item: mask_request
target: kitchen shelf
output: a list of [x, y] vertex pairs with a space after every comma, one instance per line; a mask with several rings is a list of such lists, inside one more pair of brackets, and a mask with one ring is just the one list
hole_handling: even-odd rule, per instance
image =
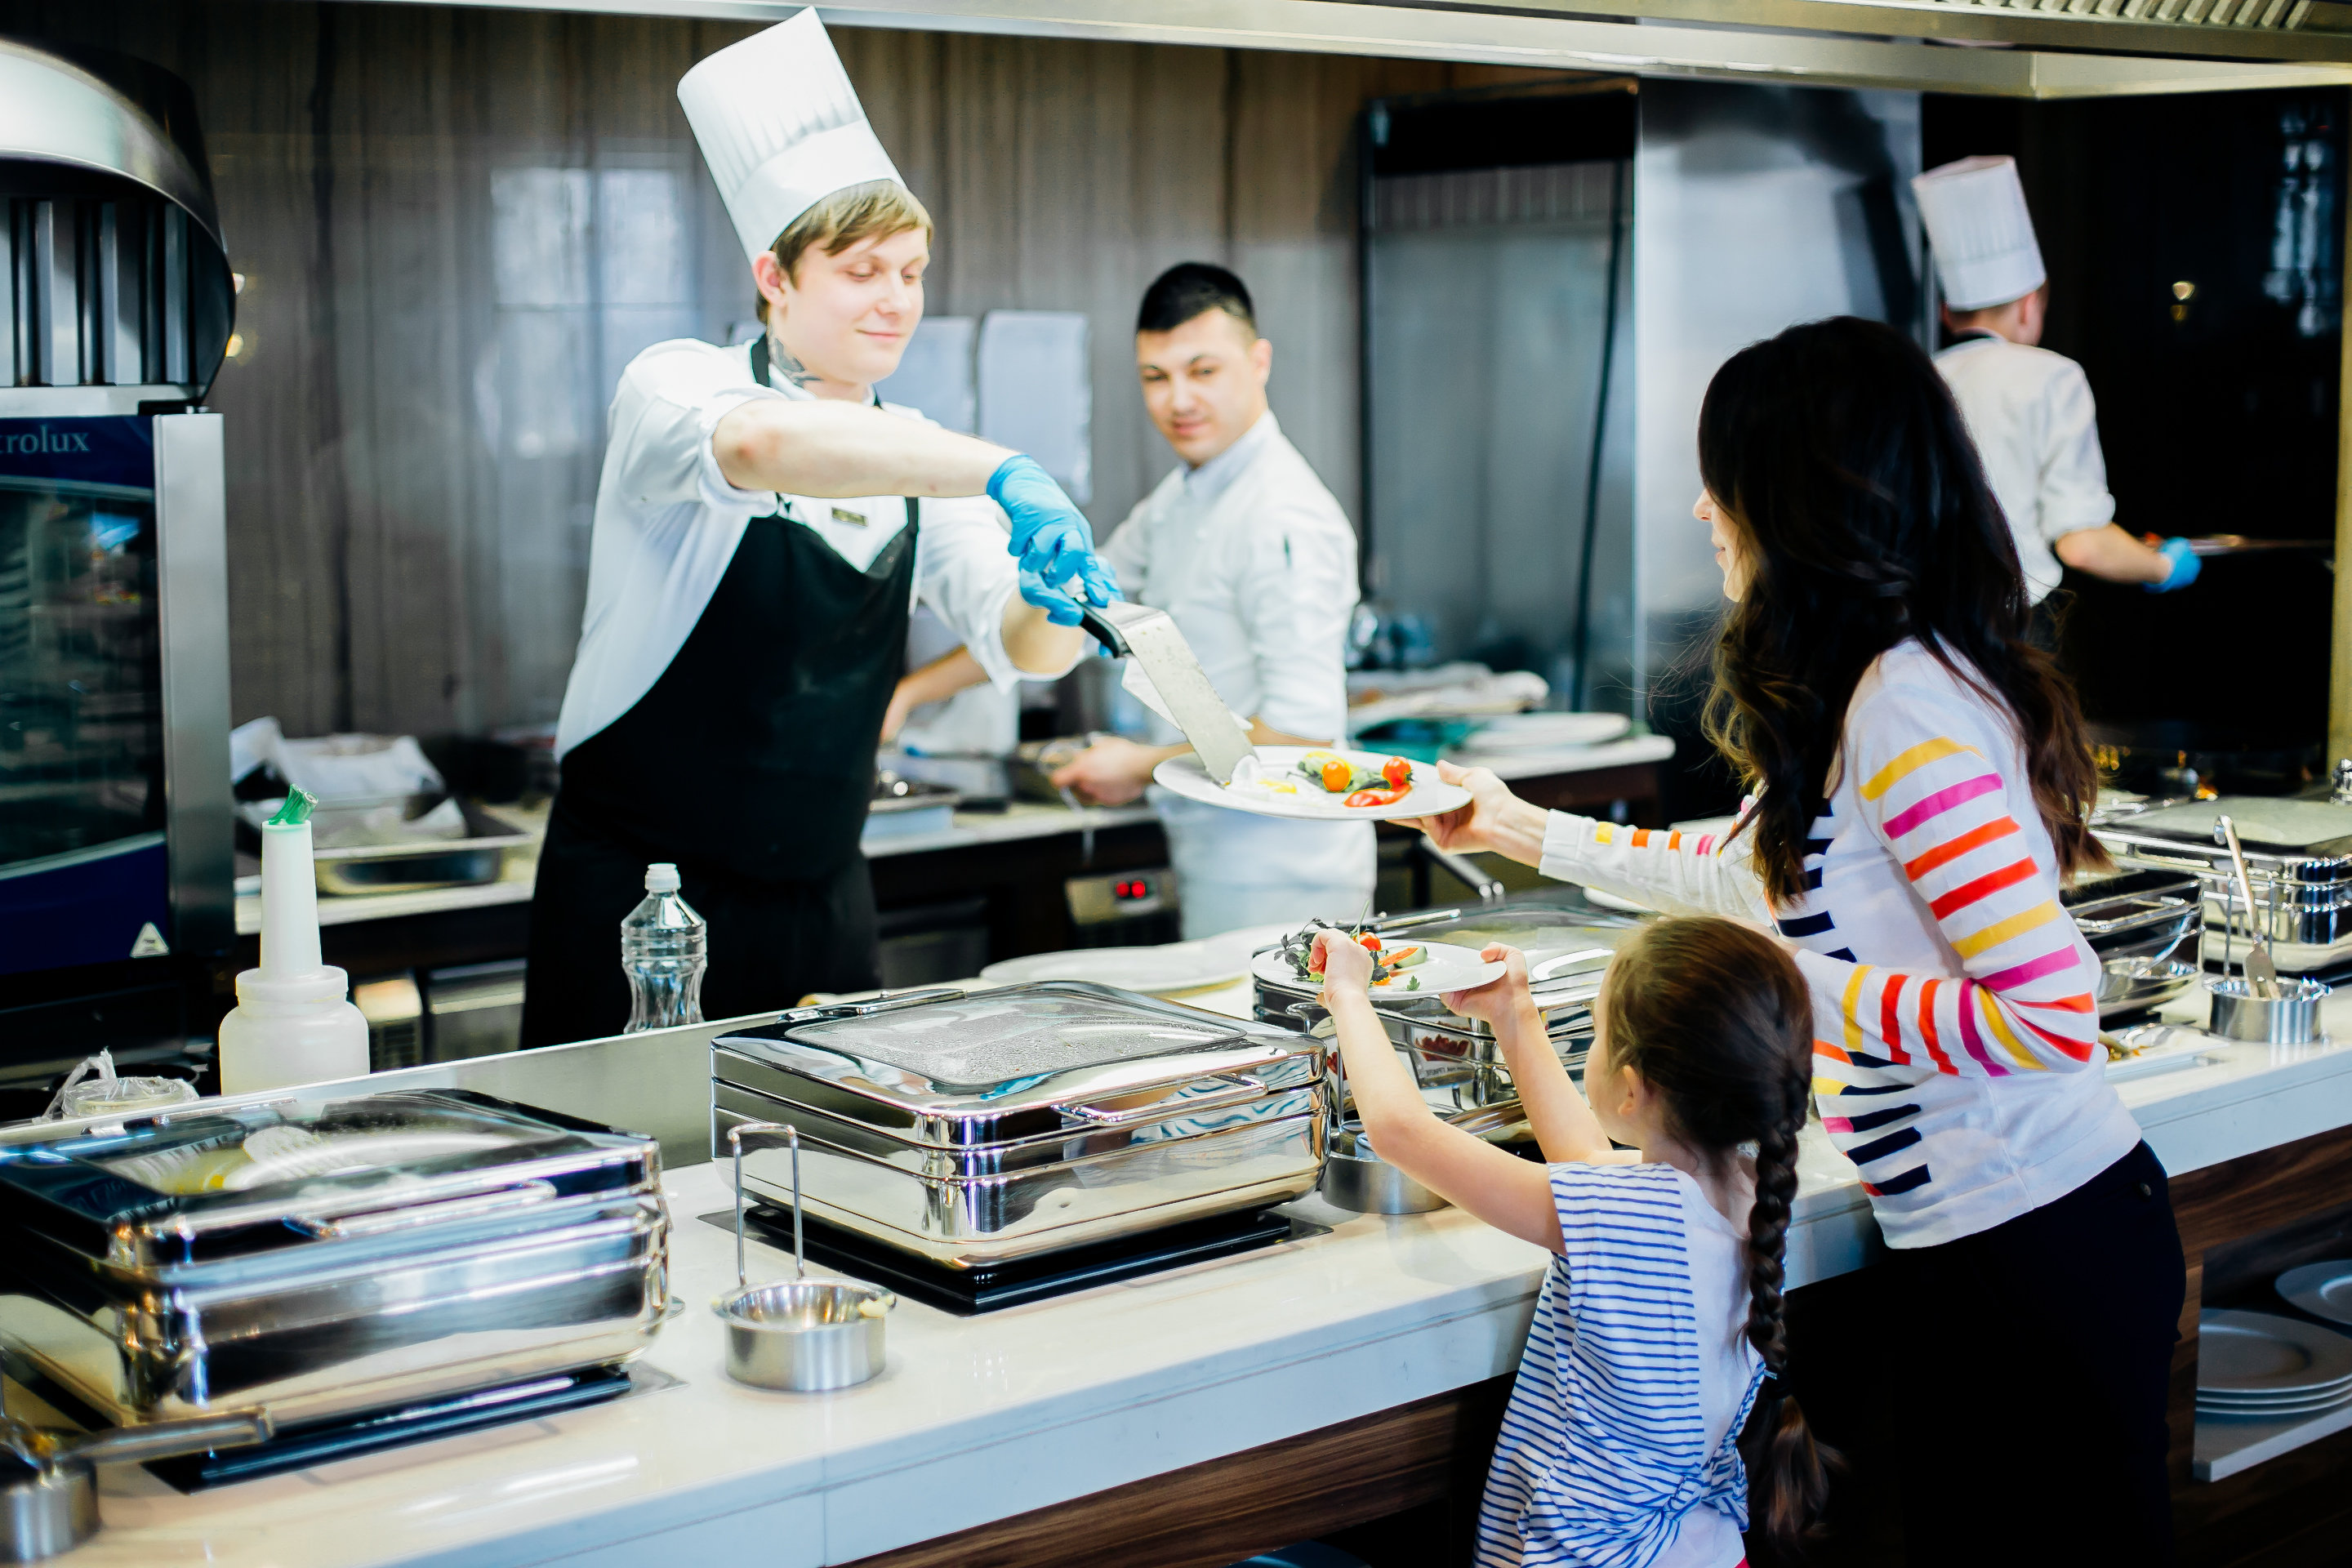
[[2198, 1416], [2194, 1433], [2192, 1474], [2200, 1482], [2216, 1482], [2352, 1426], [2352, 1403], [2316, 1414], [2272, 1420]]

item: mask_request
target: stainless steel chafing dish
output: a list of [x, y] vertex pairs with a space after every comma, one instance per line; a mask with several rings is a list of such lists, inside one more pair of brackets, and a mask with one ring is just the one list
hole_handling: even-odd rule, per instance
[[[980, 1266], [1295, 1199], [1316, 1185], [1321, 1157], [1323, 1043], [1284, 1029], [1224, 1018], [1104, 985], [1055, 981], [974, 994], [934, 990], [787, 1012], [772, 1026], [713, 1040], [713, 1138], [721, 1148], [730, 1127], [756, 1119], [799, 1129], [807, 1212], [846, 1229], [953, 1268]], [[746, 1188], [780, 1204], [791, 1191], [779, 1150], [746, 1153]]]
[[[1637, 917], [1529, 905], [1435, 910], [1370, 922], [1373, 929], [1399, 942], [1424, 940], [1475, 948], [1498, 941], [1521, 949], [1528, 957], [1532, 993], [1557, 1052], [1571, 1068], [1580, 1066], [1592, 1037], [1591, 1006], [1601, 973], [1617, 948], [1641, 923]], [[1487, 1025], [1452, 1014], [1435, 995], [1385, 997], [1373, 1009], [1413, 1073], [1426, 1100], [1442, 1115], [1516, 1102], [1516, 1090]], [[1312, 981], [1272, 979], [1262, 972], [1254, 976], [1254, 1014], [1262, 1020], [1300, 1026], [1302, 1004], [1311, 1004], [1319, 988]]]
[[2202, 900], [2199, 877], [2184, 870], [2124, 868], [2113, 873], [2084, 877], [2062, 893], [2062, 903], [2102, 965], [2095, 1000], [2102, 1018], [2152, 1009], [2184, 993], [2196, 981]]
[[670, 1313], [657, 1142], [460, 1090], [425, 1090], [319, 1102], [185, 1108], [114, 1127], [0, 1147], [0, 1335], [14, 1369], [45, 1379], [115, 1424], [140, 1424], [220, 1408], [265, 1405], [282, 1425], [634, 1358]]
[[[2120, 862], [2134, 867], [2187, 873], [2201, 885], [2205, 955], [2220, 961], [2232, 943], [2242, 951], [2249, 931], [2261, 933], [2281, 971], [2310, 973], [2352, 959], [2352, 806], [2317, 799], [2223, 797], [2210, 800], [2111, 810], [2095, 817], [2092, 829]], [[2226, 846], [2218, 837], [2218, 817], [2231, 816], [2242, 844], [2256, 907], [2249, 912], [2236, 894]]]

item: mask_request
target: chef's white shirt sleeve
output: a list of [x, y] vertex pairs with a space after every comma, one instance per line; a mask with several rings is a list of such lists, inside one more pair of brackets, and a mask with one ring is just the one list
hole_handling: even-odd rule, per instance
[[1345, 638], [1358, 595], [1355, 537], [1344, 521], [1297, 507], [1278, 506], [1260, 514], [1244, 537], [1234, 592], [1256, 672], [1261, 700], [1255, 716], [1280, 731], [1319, 742], [1337, 742], [1344, 735], [1346, 714]]
[[712, 440], [716, 426], [729, 413], [747, 401], [782, 395], [752, 381], [743, 357], [688, 340], [654, 345], [632, 362], [622, 377], [609, 414], [610, 434], [604, 483], [614, 486], [634, 510], [649, 511], [682, 503], [698, 504], [747, 518], [773, 511], [777, 500], [772, 492], [740, 489], [728, 481], [718, 461]]
[[916, 574], [916, 596], [958, 634], [998, 689], [1007, 689], [1022, 679], [1052, 679], [1076, 665], [1078, 653], [1056, 669], [1026, 671], [1014, 665], [1003, 642], [1003, 622], [1006, 608], [1018, 588], [1017, 562], [1009, 550], [1010, 529], [1000, 509], [986, 497], [928, 499], [921, 502]]
[[2052, 376], [2046, 389], [2037, 523], [2043, 539], [2053, 543], [2066, 534], [2104, 526], [2115, 520], [2116, 503], [2107, 488], [2103, 454], [2097, 435], [2095, 401], [2086, 376], [2080, 366], [2062, 360], [2063, 369]]

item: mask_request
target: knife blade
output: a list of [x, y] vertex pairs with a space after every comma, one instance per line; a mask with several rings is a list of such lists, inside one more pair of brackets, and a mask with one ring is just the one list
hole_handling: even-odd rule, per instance
[[1121, 600], [1104, 606], [1087, 606], [1081, 624], [1115, 656], [1129, 658], [1148, 679], [1171, 720], [1190, 742], [1210, 777], [1221, 784], [1231, 784], [1237, 763], [1254, 752], [1246, 729], [1218, 695], [1181, 633], [1166, 611]]

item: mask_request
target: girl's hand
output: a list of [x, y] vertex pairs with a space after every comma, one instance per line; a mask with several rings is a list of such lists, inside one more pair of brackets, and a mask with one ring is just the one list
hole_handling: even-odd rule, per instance
[[1443, 993], [1444, 1005], [1458, 1016], [1483, 1021], [1499, 1031], [1524, 1008], [1531, 1006], [1528, 963], [1523, 951], [1499, 942], [1487, 944], [1479, 956], [1488, 962], [1501, 961], [1505, 965], [1505, 974], [1481, 987]]
[[1345, 932], [1324, 929], [1317, 934], [1310, 965], [1323, 974], [1323, 984], [1318, 1000], [1328, 1008], [1339, 1000], [1366, 998], [1374, 960], [1370, 952]]
[[1423, 832], [1442, 850], [1470, 853], [1493, 851], [1529, 865], [1539, 860], [1546, 822], [1545, 812], [1518, 799], [1491, 770], [1463, 767], [1442, 760], [1435, 764], [1440, 780], [1469, 790], [1472, 804], [1438, 816], [1402, 820], [1399, 826]]

